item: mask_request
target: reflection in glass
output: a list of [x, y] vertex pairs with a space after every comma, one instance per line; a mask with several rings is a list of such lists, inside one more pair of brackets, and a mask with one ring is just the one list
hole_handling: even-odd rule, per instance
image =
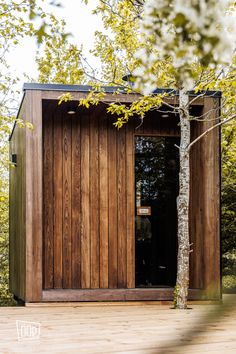
[[178, 150], [174, 145], [179, 143], [179, 138], [152, 137], [140, 136], [135, 138], [135, 167], [136, 189], [136, 215], [135, 219], [136, 253], [136, 287], [155, 287], [174, 286], [176, 274], [177, 242], [177, 221], [176, 200], [178, 193], [178, 179], [179, 163]]

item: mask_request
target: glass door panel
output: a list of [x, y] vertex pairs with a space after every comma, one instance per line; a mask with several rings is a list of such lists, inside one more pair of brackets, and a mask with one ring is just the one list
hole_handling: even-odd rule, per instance
[[136, 287], [166, 287], [175, 285], [177, 256], [177, 219], [176, 200], [178, 193], [178, 181], [179, 163], [178, 150], [174, 145], [179, 143], [179, 138], [138, 136], [135, 139], [135, 169], [136, 191], [136, 199], [135, 204], [136, 208], [135, 219], [135, 265]]

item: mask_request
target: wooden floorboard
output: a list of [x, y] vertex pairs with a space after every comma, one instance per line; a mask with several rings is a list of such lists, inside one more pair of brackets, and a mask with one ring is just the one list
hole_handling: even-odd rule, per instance
[[[221, 311], [222, 307], [216, 307], [212, 305], [192, 305], [191, 309], [179, 311], [171, 309], [170, 305], [164, 306], [152, 302], [140, 303], [135, 303], [131, 305], [123, 304], [74, 304], [70, 306], [45, 306], [0, 308], [0, 353], [53, 353], [156, 353], [222, 353], [236, 353], [236, 300], [233, 307], [226, 307]], [[16, 320], [39, 322], [41, 326], [40, 340], [18, 340], [16, 326]]]

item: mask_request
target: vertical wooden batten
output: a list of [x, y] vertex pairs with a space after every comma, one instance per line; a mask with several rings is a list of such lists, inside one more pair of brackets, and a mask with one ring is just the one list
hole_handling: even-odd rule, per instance
[[117, 134], [117, 194], [118, 192], [117, 201], [117, 214], [118, 212], [117, 221], [118, 228], [117, 233], [117, 256], [118, 258], [117, 265], [118, 275], [117, 273], [118, 284], [118, 288], [127, 288], [127, 205], [126, 201], [127, 191], [126, 178], [127, 180], [126, 167], [126, 130], [124, 126]]
[[54, 284], [54, 252], [56, 248], [54, 242], [54, 235], [56, 234], [55, 223], [53, 223], [55, 203], [54, 202], [54, 183], [57, 181], [53, 173], [54, 169], [54, 152], [53, 150], [54, 136], [53, 113], [44, 115], [43, 120], [43, 179], [43, 245], [43, 289], [49, 289], [53, 288]]
[[[200, 140], [194, 144], [190, 152], [190, 212], [189, 216], [191, 221], [190, 224], [190, 241], [192, 245], [191, 248], [192, 252], [190, 255], [190, 287], [202, 289], [204, 287], [204, 283], [202, 275], [202, 269], [204, 262], [204, 251], [202, 246], [204, 237], [204, 228], [203, 230], [204, 222], [204, 213], [203, 180], [203, 176], [202, 172], [203, 170], [204, 160], [200, 157], [202, 154], [202, 140]], [[202, 121], [191, 121], [191, 139], [192, 141], [199, 136], [202, 132]]]
[[107, 130], [108, 123], [108, 119], [104, 111], [101, 113], [101, 117], [99, 117], [99, 168], [99, 192], [100, 196], [99, 203], [100, 201], [99, 207], [100, 211], [99, 216], [99, 220], [100, 248], [100, 288], [108, 288], [108, 273], [109, 265], [108, 252], [109, 244], [108, 221], [109, 210], [108, 205], [108, 128]]
[[72, 216], [71, 214], [72, 220], [72, 288], [81, 288], [81, 186], [80, 182], [81, 176], [81, 127], [80, 116], [77, 112], [77, 114], [72, 116], [72, 180]]
[[82, 248], [81, 257], [81, 288], [90, 288], [91, 284], [91, 254], [90, 221], [90, 194], [89, 190], [90, 184], [90, 156], [89, 152], [90, 146], [90, 137], [89, 135], [90, 119], [89, 115], [85, 115], [81, 117], [81, 250]]
[[127, 153], [126, 160], [126, 188], [127, 196], [126, 194], [127, 202], [126, 214], [127, 222], [127, 288], [135, 288], [135, 244], [134, 240], [135, 230], [135, 207], [134, 203], [135, 199], [134, 200], [135, 192], [135, 178], [134, 147], [134, 141], [133, 126], [135, 125], [131, 121], [130, 124], [126, 125], [126, 155]]
[[[62, 114], [61, 110], [57, 110], [55, 106], [47, 112], [50, 116], [50, 111], [54, 112], [53, 117], [54, 134], [53, 145], [53, 184], [54, 188], [53, 195], [53, 211], [54, 247], [53, 268], [54, 278], [53, 287], [57, 289], [58, 288], [62, 288], [63, 270], [63, 207], [63, 162], [62, 158], [63, 154], [63, 141], [62, 137], [63, 132], [62, 127]], [[44, 107], [46, 113], [46, 106], [48, 108], [48, 103]], [[47, 132], [44, 126], [44, 134]], [[46, 145], [48, 143], [45, 141]], [[44, 181], [47, 183], [49, 181]]]
[[[26, 231], [25, 227], [26, 225], [26, 205], [25, 198], [26, 200], [25, 165], [25, 153], [26, 141], [25, 130], [15, 125], [14, 133], [11, 137], [10, 142], [10, 162], [12, 159], [12, 154], [15, 154], [17, 162], [15, 167], [11, 167], [9, 173], [10, 177], [9, 196], [10, 207], [9, 210], [9, 230], [10, 234], [9, 243], [9, 262], [10, 274], [9, 281], [10, 291], [17, 297], [21, 299], [25, 299], [26, 273], [26, 241], [25, 237]], [[21, 119], [25, 119], [26, 111], [26, 103], [24, 99], [20, 109], [18, 116]]]
[[109, 288], [117, 288], [118, 275], [117, 272], [117, 262], [118, 252], [117, 248], [118, 244], [117, 235], [118, 228], [117, 223], [117, 165], [117, 132], [115, 128], [112, 124], [113, 120], [109, 118], [108, 131], [108, 191], [109, 199], [108, 204], [109, 208], [108, 215], [109, 245], [108, 247], [109, 251]]
[[[204, 207], [204, 238], [203, 242], [204, 256], [204, 270], [203, 275], [205, 288], [209, 298], [219, 298], [220, 294], [220, 141], [219, 137], [220, 133], [220, 128], [218, 127], [214, 129], [202, 139], [202, 158], [204, 162], [203, 169]], [[204, 105], [203, 114], [209, 112], [206, 119], [203, 123], [203, 132], [219, 122], [219, 110], [220, 104], [219, 99], [211, 97], [204, 97]]]
[[42, 110], [41, 91], [26, 91], [26, 120], [33, 124], [33, 130], [26, 129], [25, 168], [25, 173], [26, 177], [25, 181], [26, 185], [26, 221], [25, 219], [26, 237], [25, 243], [26, 251], [26, 273], [25, 296], [25, 301], [41, 301], [42, 297], [42, 231], [43, 220], [42, 209], [42, 163], [43, 159], [42, 146]]
[[100, 278], [99, 274], [100, 272], [100, 264], [99, 260], [100, 254], [100, 237], [99, 228], [100, 230], [99, 221], [99, 204], [100, 200], [99, 185], [99, 158], [98, 154], [99, 148], [98, 144], [99, 142], [99, 120], [95, 111], [91, 112], [90, 121], [90, 146], [89, 150], [90, 158], [90, 188], [89, 186], [90, 194], [90, 221], [91, 253], [91, 288], [95, 289], [99, 288]]
[[71, 260], [72, 250], [72, 227], [71, 222], [72, 210], [71, 206], [72, 202], [72, 192], [71, 188], [72, 170], [72, 138], [71, 121], [71, 117], [67, 115], [65, 109], [61, 108], [63, 109], [63, 240], [62, 244], [63, 252], [63, 288], [71, 288], [72, 282], [72, 264]]

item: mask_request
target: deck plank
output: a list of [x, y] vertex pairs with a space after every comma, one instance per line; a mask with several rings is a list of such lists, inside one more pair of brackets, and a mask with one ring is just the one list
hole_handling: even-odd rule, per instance
[[[236, 338], [235, 334], [236, 322], [236, 307], [226, 309], [219, 320], [219, 308], [211, 305], [192, 305], [189, 310], [181, 311], [174, 310], [167, 306], [163, 306], [156, 302], [142, 303], [127, 304], [117, 303], [76, 304], [69, 306], [64, 306], [60, 304], [52, 306], [12, 307], [0, 308], [0, 353], [7, 353], [108, 353], [215, 353], [236, 353]], [[16, 320], [40, 322], [41, 326], [40, 341], [18, 341], [16, 327]], [[198, 331], [192, 335], [190, 330], [195, 326]], [[204, 323], [207, 314], [207, 327]]]

